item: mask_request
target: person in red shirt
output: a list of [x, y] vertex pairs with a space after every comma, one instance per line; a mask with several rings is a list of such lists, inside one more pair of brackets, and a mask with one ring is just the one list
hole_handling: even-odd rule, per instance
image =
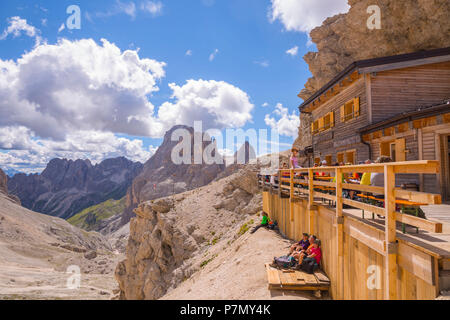
[[299, 258], [299, 265], [314, 263], [314, 269], [319, 268], [322, 254], [320, 247], [320, 240], [316, 239], [311, 245], [313, 246], [310, 248], [307, 256], [303, 255], [302, 254]]

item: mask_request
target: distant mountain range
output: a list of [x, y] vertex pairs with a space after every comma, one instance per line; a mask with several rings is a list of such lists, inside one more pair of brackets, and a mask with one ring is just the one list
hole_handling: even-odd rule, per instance
[[134, 178], [141, 172], [143, 165], [129, 160], [123, 157], [112, 159], [108, 159], [96, 165], [92, 165], [89, 160], [80, 160], [54, 159], [49, 162], [45, 170], [40, 174], [34, 174], [28, 175], [21, 173], [8, 178], [8, 184], [9, 193], [20, 198], [23, 206], [33, 211], [67, 219], [89, 207], [111, 199], [118, 200], [124, 197]]
[[3, 171], [8, 177], [12, 177], [16, 174], [22, 173], [22, 172], [12, 168], [6, 168], [8, 169], [4, 169]]

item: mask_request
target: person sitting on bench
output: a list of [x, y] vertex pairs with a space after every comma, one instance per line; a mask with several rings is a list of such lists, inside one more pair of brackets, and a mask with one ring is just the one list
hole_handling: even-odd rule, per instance
[[308, 255], [301, 255], [299, 259], [298, 264], [302, 270], [303, 270], [309, 273], [312, 273], [319, 268], [322, 254], [320, 247], [320, 240], [316, 239], [314, 243], [313, 243]]
[[289, 256], [293, 254], [295, 252], [304, 250], [306, 251], [310, 245], [309, 239], [308, 241], [309, 236], [307, 233], [303, 233], [303, 239], [297, 243], [291, 246], [289, 254]]
[[292, 256], [298, 260], [300, 260], [301, 256], [306, 256], [310, 254], [310, 250], [312, 249], [313, 245], [313, 244], [316, 240], [317, 239], [315, 235], [311, 235], [309, 238], [309, 243], [310, 243], [309, 247], [305, 250], [306, 249], [302, 249], [298, 251], [293, 252]]
[[263, 211], [262, 216], [263, 214], [261, 224], [257, 225], [259, 226], [254, 227], [252, 231], [251, 230], [251, 234], [255, 233], [259, 228], [263, 227], [267, 227], [269, 225], [270, 219], [265, 211], [264, 213]]

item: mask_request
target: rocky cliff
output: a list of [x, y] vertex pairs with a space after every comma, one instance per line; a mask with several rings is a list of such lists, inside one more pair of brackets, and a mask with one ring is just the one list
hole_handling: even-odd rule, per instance
[[10, 194], [8, 191], [8, 178], [6, 174], [0, 169], [0, 192], [10, 200], [20, 205], [20, 200], [19, 198], [15, 196]]
[[[446, 47], [450, 47], [450, 20], [448, 16], [450, 9], [450, 2], [446, 0], [347, 0], [351, 7], [348, 13], [336, 15], [325, 20], [322, 25], [312, 30], [310, 34], [312, 41], [316, 44], [318, 51], [307, 53], [304, 57], [313, 76], [307, 82], [299, 95], [304, 101], [308, 98], [354, 61]], [[312, 144], [310, 129], [311, 121], [309, 115], [301, 115], [301, 126], [299, 130], [299, 136], [293, 145], [302, 149]], [[378, 5], [381, 10], [381, 29], [368, 30], [367, 21], [371, 15], [367, 13], [367, 8], [372, 5]]]
[[[407, 0], [349, 0], [348, 2], [351, 7], [347, 14], [342, 14], [329, 18], [320, 26], [311, 31], [310, 35], [312, 40], [317, 46], [318, 52], [308, 52], [304, 58], [308, 64], [313, 77], [309, 79], [301, 93], [301, 98], [306, 99], [328, 82], [338, 73], [354, 61], [366, 59], [445, 47], [450, 47], [450, 20], [448, 16], [450, 9], [450, 2], [446, 0], [419, 0], [415, 1]], [[367, 8], [372, 5], [378, 5], [381, 10], [381, 29], [368, 30], [367, 21], [370, 16], [367, 12]]]
[[[154, 155], [145, 163], [141, 174], [135, 178], [127, 193], [126, 202], [127, 209], [122, 218], [122, 225], [127, 223], [134, 215], [133, 210], [142, 202], [152, 200], [198, 188], [207, 184], [214, 180], [217, 176], [225, 170], [225, 164], [194, 164], [194, 129], [186, 126], [176, 126], [165, 134], [163, 142]], [[179, 141], [172, 141], [172, 134], [179, 129], [184, 129], [188, 133], [191, 140], [191, 148], [189, 157], [192, 161], [192, 164], [177, 164], [173, 162], [171, 157], [172, 151]], [[207, 141], [200, 144], [201, 152], [211, 145], [211, 141]], [[195, 133], [202, 142], [202, 133]]]
[[34, 211], [67, 219], [71, 217], [84, 209], [110, 199], [120, 200], [126, 193], [133, 180], [142, 170], [142, 164], [132, 162], [122, 157], [113, 159], [108, 159], [96, 165], [92, 165], [89, 160], [77, 160], [55, 159], [51, 160], [42, 174], [27, 175], [23, 174], [17, 174], [12, 178], [8, 180], [8, 186], [10, 193], [19, 197], [24, 207]]
[[211, 261], [228, 246], [247, 231], [258, 218], [254, 215], [262, 209], [262, 197], [257, 188], [256, 167], [248, 166], [238, 172], [201, 188], [166, 198], [142, 203], [135, 211], [137, 216], [130, 221], [130, 235], [126, 253], [126, 259], [119, 264], [116, 269], [116, 278], [119, 283], [121, 299], [157, 299], [163, 296], [167, 291], [176, 287], [183, 281], [202, 268]]
[[[100, 234], [79, 229], [62, 219], [30, 211], [14, 202], [2, 192], [0, 194], [0, 299], [50, 300], [59, 299], [103, 299], [112, 297], [115, 282], [112, 275], [114, 267], [121, 256], [113, 253], [110, 243]], [[82, 274], [81, 287], [77, 290], [68, 290], [66, 284], [69, 276], [67, 272], [69, 266], [75, 266]]]

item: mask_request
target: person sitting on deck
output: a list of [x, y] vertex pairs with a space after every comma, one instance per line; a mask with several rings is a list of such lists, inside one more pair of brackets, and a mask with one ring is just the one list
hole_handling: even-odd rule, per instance
[[254, 227], [252, 231], [251, 230], [251, 234], [255, 233], [258, 229], [262, 227], [266, 227], [268, 226], [270, 222], [270, 218], [268, 216], [266, 212], [262, 212], [262, 219], [261, 224], [257, 225], [259, 226]]
[[298, 261], [298, 265], [299, 265], [301, 269], [309, 273], [313, 273], [315, 270], [319, 269], [321, 260], [322, 254], [320, 246], [320, 240], [316, 239], [312, 245], [311, 249], [309, 249], [309, 251], [308, 255], [301, 255]]
[[298, 154], [299, 152], [297, 148], [292, 148], [291, 153], [292, 151], [292, 154], [290, 158], [290, 169], [298, 169], [302, 167], [298, 164]]
[[303, 260], [303, 257], [309, 255], [314, 243], [315, 242], [317, 238], [315, 235], [311, 235], [309, 238], [309, 245], [307, 249], [302, 249], [298, 251], [293, 252], [292, 256], [296, 259], [300, 261], [301, 257]]
[[307, 233], [303, 233], [303, 237], [302, 240], [295, 244], [291, 246], [289, 254], [289, 256], [298, 251], [304, 250], [306, 251], [310, 245], [309, 239], [309, 235]]
[[[364, 172], [361, 178], [360, 185], [370, 185], [371, 183], [371, 173], [367, 172]], [[373, 163], [371, 160], [366, 160], [365, 163], [367, 165], [369, 165]]]

